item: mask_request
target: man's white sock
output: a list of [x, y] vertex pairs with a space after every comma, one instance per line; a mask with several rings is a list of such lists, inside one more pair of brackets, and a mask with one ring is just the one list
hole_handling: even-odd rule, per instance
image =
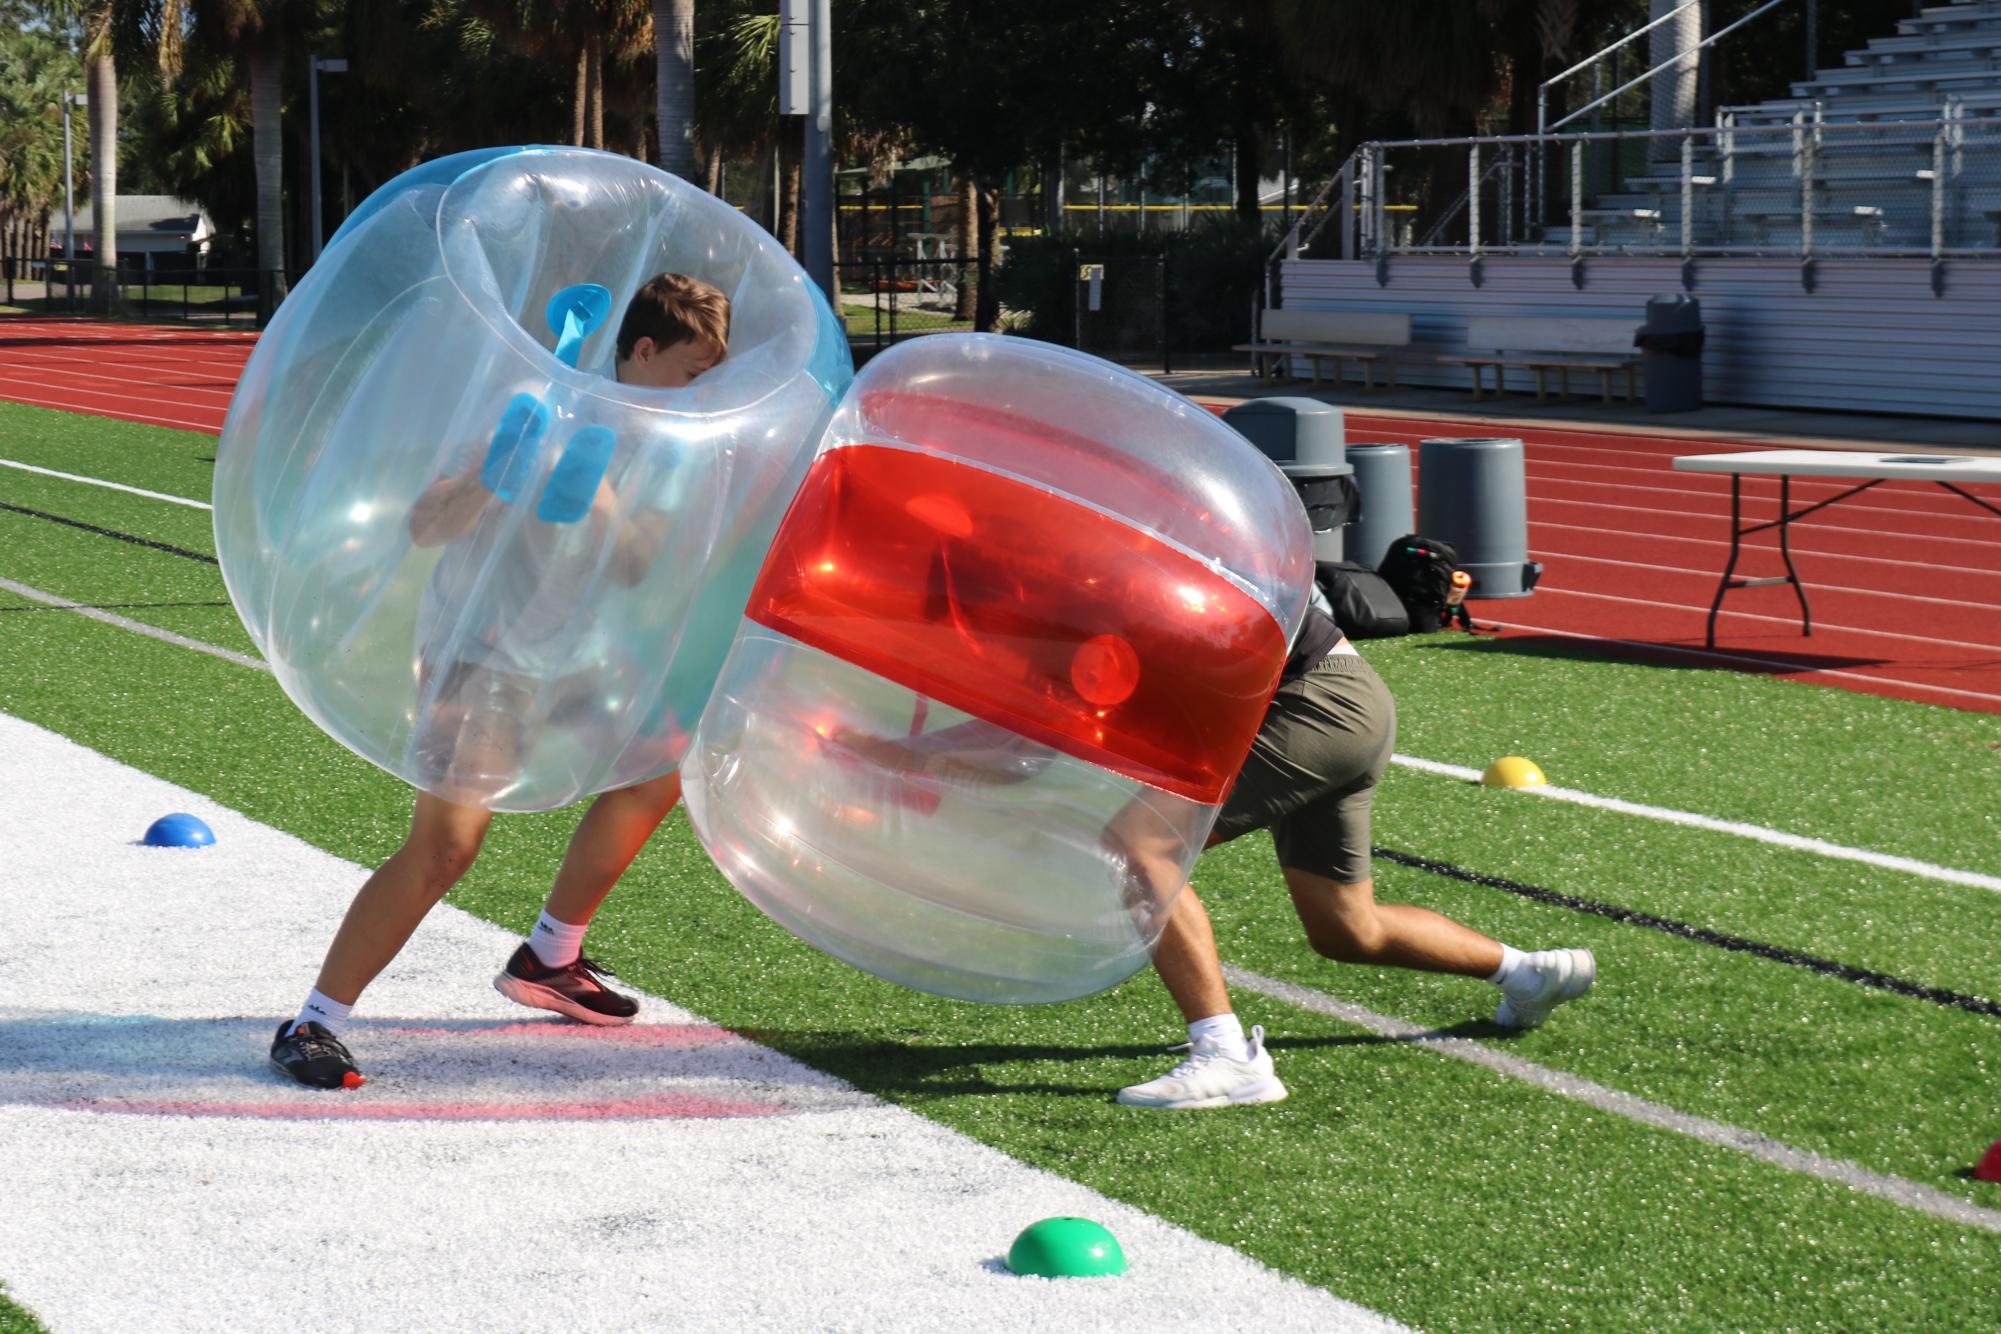
[[545, 908], [530, 936], [529, 943], [536, 957], [543, 965], [553, 968], [563, 968], [573, 963], [580, 957], [583, 940], [589, 924], [574, 925], [554, 919]]
[[1513, 947], [1502, 944], [1503, 956], [1499, 969], [1487, 980], [1497, 985], [1505, 985], [1524, 961], [1527, 956]]
[[1248, 1056], [1248, 1042], [1240, 1021], [1234, 1012], [1202, 1018], [1189, 1024], [1188, 1029], [1191, 1042], [1199, 1044], [1206, 1040], [1215, 1043], [1220, 1051], [1233, 1058], [1242, 1059]]
[[336, 1034], [345, 1025], [352, 1011], [352, 1005], [337, 1001], [315, 988], [310, 990], [306, 999], [293, 1023], [294, 1027], [307, 1022], [317, 1022]]

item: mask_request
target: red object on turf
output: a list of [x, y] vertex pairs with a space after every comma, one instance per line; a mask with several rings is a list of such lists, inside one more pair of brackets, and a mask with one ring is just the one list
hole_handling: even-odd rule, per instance
[[357, 1072], [349, 1071], [342, 1076], [342, 1088], [349, 1090], [356, 1089], [362, 1086], [367, 1082], [366, 1078]]
[[2001, 1182], [2001, 1139], [1992, 1144], [1972, 1171], [1975, 1179], [1991, 1182]]

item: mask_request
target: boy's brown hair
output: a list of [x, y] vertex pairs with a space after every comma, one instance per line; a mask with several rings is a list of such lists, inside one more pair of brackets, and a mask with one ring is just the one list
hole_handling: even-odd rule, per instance
[[679, 273], [661, 273], [643, 285], [628, 304], [617, 337], [617, 359], [628, 360], [640, 338], [651, 338], [660, 349], [691, 341], [703, 346], [720, 362], [727, 350], [731, 305], [728, 297], [713, 285]]

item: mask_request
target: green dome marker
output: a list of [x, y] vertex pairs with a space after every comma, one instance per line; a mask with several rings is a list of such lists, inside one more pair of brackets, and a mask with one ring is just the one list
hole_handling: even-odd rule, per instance
[[1108, 1229], [1093, 1221], [1074, 1217], [1052, 1217], [1035, 1222], [1018, 1234], [1006, 1258], [1009, 1269], [1016, 1274], [1046, 1277], [1092, 1277], [1121, 1275], [1126, 1271], [1126, 1260], [1119, 1242]]

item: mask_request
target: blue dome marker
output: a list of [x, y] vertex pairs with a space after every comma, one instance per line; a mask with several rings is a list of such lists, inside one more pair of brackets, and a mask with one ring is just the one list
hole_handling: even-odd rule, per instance
[[146, 846], [163, 847], [205, 847], [215, 843], [215, 836], [209, 827], [198, 817], [184, 813], [173, 813], [158, 818], [147, 830], [142, 841]]

